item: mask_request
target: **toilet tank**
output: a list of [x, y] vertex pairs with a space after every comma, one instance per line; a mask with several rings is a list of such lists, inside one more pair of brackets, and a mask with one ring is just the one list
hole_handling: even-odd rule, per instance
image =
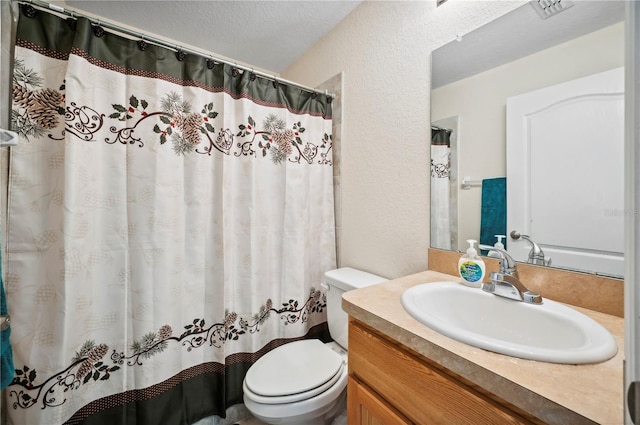
[[346, 349], [348, 348], [347, 336], [348, 324], [348, 316], [342, 309], [342, 294], [350, 290], [361, 288], [386, 281], [387, 279], [373, 274], [351, 268], [346, 267], [338, 269], [332, 270], [325, 273], [325, 282], [327, 286], [327, 318], [329, 331], [333, 339], [341, 346]]

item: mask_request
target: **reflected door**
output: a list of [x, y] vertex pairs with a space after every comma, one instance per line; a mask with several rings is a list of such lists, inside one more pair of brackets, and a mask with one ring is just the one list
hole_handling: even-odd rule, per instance
[[[624, 69], [618, 68], [507, 99], [507, 230], [527, 234], [542, 247], [554, 266], [599, 272], [622, 276], [624, 272], [624, 182]], [[508, 250], [519, 261], [526, 261], [530, 248], [529, 242], [510, 240]]]

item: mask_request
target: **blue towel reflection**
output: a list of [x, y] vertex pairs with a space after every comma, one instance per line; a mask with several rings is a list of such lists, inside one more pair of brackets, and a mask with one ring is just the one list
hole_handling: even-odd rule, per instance
[[13, 361], [12, 349], [10, 343], [10, 337], [11, 329], [6, 320], [8, 317], [8, 310], [6, 302], [6, 296], [2, 279], [1, 259], [0, 262], [0, 316], [2, 316], [2, 329], [0, 332], [0, 391], [10, 384], [13, 379], [15, 371]]
[[[480, 244], [494, 245], [496, 241], [495, 234], [506, 235], [506, 176], [497, 178], [483, 179], [482, 184], [481, 217], [480, 236]], [[506, 240], [503, 240], [505, 247], [507, 246]], [[485, 251], [481, 252], [486, 255]]]

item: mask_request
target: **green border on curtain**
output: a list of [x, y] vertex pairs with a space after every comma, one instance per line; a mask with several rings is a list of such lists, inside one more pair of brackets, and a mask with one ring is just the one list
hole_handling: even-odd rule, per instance
[[125, 74], [161, 79], [185, 86], [194, 86], [213, 92], [225, 92], [235, 98], [246, 98], [262, 105], [285, 108], [293, 113], [320, 116], [331, 119], [331, 97], [324, 94], [313, 93], [291, 86], [254, 75], [250, 71], [240, 72], [231, 65], [218, 63], [209, 70], [206, 57], [188, 54], [180, 61], [175, 52], [163, 47], [147, 43], [145, 50], [141, 50], [137, 41], [104, 30], [99, 37], [100, 31], [86, 18], [64, 18], [39, 10], [27, 16], [23, 6], [17, 28], [16, 45], [29, 48], [50, 57], [65, 59], [71, 54], [83, 57], [94, 65]]

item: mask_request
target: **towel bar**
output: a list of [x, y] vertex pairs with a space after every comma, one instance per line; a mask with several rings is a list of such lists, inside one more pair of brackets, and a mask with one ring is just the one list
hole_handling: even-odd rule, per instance
[[473, 187], [481, 187], [482, 185], [482, 181], [475, 180], [471, 180], [471, 176], [466, 176], [462, 179], [461, 188], [461, 189], [465, 190], [469, 190]]

